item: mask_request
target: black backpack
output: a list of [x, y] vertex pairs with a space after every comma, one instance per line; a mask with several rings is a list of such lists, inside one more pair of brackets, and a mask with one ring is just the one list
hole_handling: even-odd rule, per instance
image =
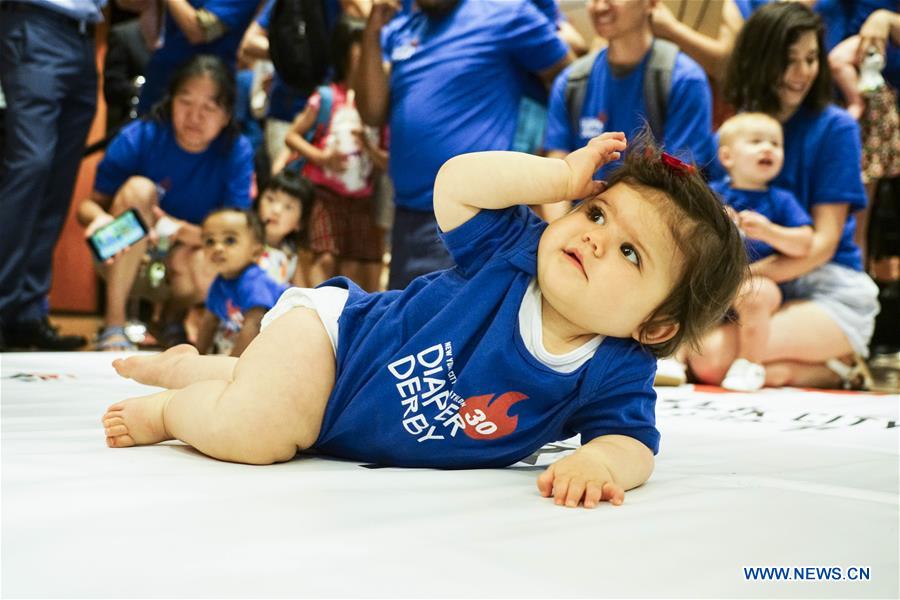
[[[656, 38], [653, 43], [645, 74], [643, 90], [647, 122], [656, 140], [661, 141], [671, 83], [672, 74], [679, 49], [674, 43]], [[598, 51], [580, 58], [574, 62], [571, 68], [564, 94], [566, 106], [574, 133], [578, 134], [582, 108], [585, 100], [588, 80], [598, 53]]]
[[268, 31], [270, 57], [278, 74], [288, 85], [305, 94], [310, 93], [325, 80], [330, 66], [329, 51], [329, 33], [326, 26], [323, 0], [276, 0], [271, 13]]

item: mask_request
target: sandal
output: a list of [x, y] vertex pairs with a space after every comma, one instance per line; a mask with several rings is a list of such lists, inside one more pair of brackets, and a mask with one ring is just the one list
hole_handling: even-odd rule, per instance
[[112, 352], [120, 352], [137, 351], [137, 346], [127, 336], [124, 327], [120, 326], [107, 326], [102, 329], [98, 335], [95, 347], [95, 351]]
[[182, 344], [190, 343], [184, 325], [179, 322], [170, 322], [163, 327], [158, 338], [159, 344], [166, 349]]
[[862, 391], [871, 390], [874, 385], [872, 375], [864, 358], [858, 354], [851, 355], [852, 364], [848, 364], [839, 358], [833, 358], [826, 361], [824, 365], [838, 375], [841, 379], [843, 389], [848, 390]]

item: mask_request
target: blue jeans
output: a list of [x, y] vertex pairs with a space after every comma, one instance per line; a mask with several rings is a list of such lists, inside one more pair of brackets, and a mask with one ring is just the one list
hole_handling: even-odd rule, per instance
[[77, 23], [49, 9], [36, 7], [21, 11], [0, 3], [0, 80], [6, 100], [5, 123], [6, 137], [0, 160], [0, 315], [1, 322], [39, 319], [46, 315], [51, 276], [53, 251], [66, 218], [85, 142], [96, 109], [97, 77], [92, 28], [79, 28]]

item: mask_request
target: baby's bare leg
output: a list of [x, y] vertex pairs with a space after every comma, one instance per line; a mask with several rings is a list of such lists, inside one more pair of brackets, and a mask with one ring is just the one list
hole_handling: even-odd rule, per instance
[[187, 344], [182, 344], [155, 355], [140, 355], [114, 360], [112, 364], [119, 375], [132, 379], [142, 384], [162, 387], [170, 389], [179, 389], [200, 381], [217, 380], [231, 381], [237, 360], [235, 357], [210, 355], [200, 356], [196, 348]]
[[108, 446], [117, 447], [145, 444], [176, 438], [217, 459], [252, 464], [268, 464], [291, 459], [298, 450], [310, 447], [317, 438], [334, 381], [335, 359], [327, 333], [315, 312], [304, 308], [295, 308], [279, 318], [253, 341], [238, 360], [232, 381], [216, 380], [198, 382], [181, 389], [128, 400], [112, 405], [104, 417]]

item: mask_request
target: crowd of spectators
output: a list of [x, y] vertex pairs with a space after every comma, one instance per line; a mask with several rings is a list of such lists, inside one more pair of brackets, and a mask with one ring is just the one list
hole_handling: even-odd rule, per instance
[[[433, 183], [440, 167], [454, 155], [487, 150], [517, 150], [561, 157], [607, 130], [634, 136], [646, 125], [669, 153], [697, 165], [727, 203], [739, 191], [735, 217], [748, 239], [766, 242], [773, 251], [752, 263], [752, 278], [768, 291], [762, 335], [747, 355], [742, 321], [723, 323], [697, 348], [681, 350], [674, 363], [699, 381], [720, 384], [739, 358], [753, 367], [736, 379], [752, 389], [765, 385], [866, 386], [865, 367], [879, 309], [879, 288], [868, 275], [886, 250], [867, 246], [873, 200], [900, 176], [900, 129], [897, 94], [900, 83], [900, 3], [895, 0], [723, 0], [715, 3], [713, 32], [684, 21], [684, 0], [586, 0], [583, 14], [592, 31], [578, 32], [555, 0], [322, 0], [324, 24], [332, 38], [330, 76], [313, 89], [297, 89], [271, 65], [269, 34], [277, 0], [115, 0], [115, 13], [130, 16], [110, 28], [103, 83], [109, 140], [89, 198], [76, 198], [78, 219], [89, 236], [127, 210], [136, 209], [150, 229], [150, 236], [94, 268], [105, 282], [104, 320], [95, 347], [123, 352], [151, 342], [166, 346], [198, 339], [190, 315], [203, 307], [216, 273], [210, 241], [200, 227], [213, 210], [254, 208], [265, 233], [254, 259], [283, 284], [314, 286], [334, 275], [346, 275], [368, 290], [405, 288], [415, 277], [454, 266], [437, 229], [432, 204]], [[51, 257], [67, 213], [97, 94], [94, 29], [111, 12], [106, 0], [0, 0], [0, 83], [6, 103], [0, 164], [0, 208], [9, 217], [0, 221], [0, 347], [65, 350], [83, 346], [86, 340], [60, 334], [48, 320]], [[790, 195], [797, 226], [812, 230], [802, 250], [747, 193], [769, 193]], [[720, 145], [716, 129], [730, 115], [747, 112], [769, 117], [771, 135]], [[134, 297], [151, 304], [152, 335], [135, 336], [127, 326]], [[561, 203], [537, 211], [546, 221], [560, 217], [571, 208]], [[757, 177], [735, 166], [735, 160], [758, 161]], [[214, 351], [210, 330], [204, 330], [204, 350]], [[596, 174], [603, 179], [616, 165], [608, 165]], [[735, 305], [745, 315], [753, 303]]]

